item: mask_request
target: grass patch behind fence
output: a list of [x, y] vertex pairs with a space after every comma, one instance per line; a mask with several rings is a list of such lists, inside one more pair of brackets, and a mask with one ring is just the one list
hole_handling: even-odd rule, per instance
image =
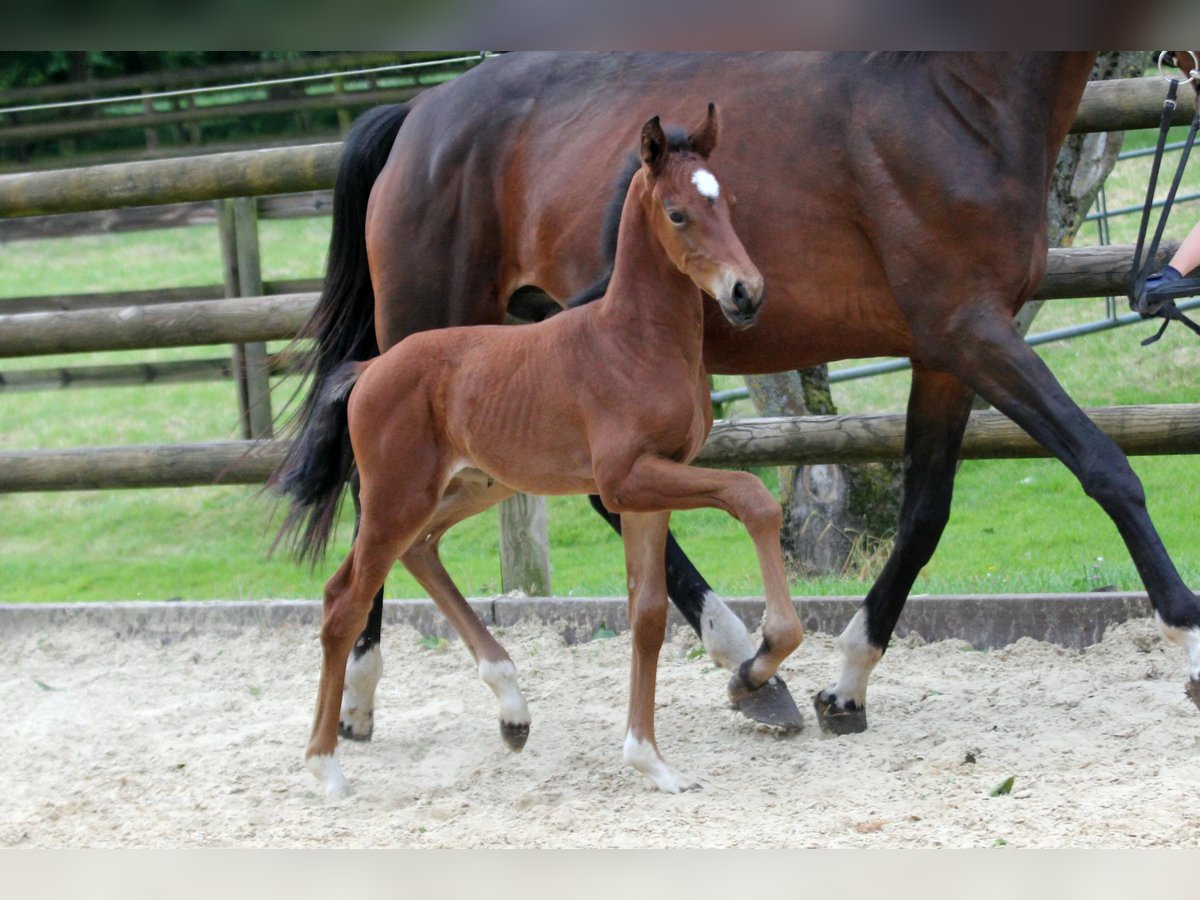
[[[253, 488], [231, 487], [0, 495], [0, 602], [151, 599], [238, 599], [320, 597], [321, 585], [349, 544], [350, 516], [345, 514], [327, 561], [312, 572], [268, 551], [273, 538], [272, 500]], [[1057, 460], [966, 461], [959, 472], [951, 521], [935, 557], [914, 586], [917, 593], [1087, 590], [1108, 585], [1135, 590], [1141, 586], [1114, 527]], [[237, 437], [237, 410], [232, 382], [0, 393], [0, 450], [212, 440]], [[215, 227], [200, 226], [166, 231], [0, 244], [0, 297], [217, 283], [221, 274]], [[1140, 325], [1038, 349], [1071, 394], [1083, 405], [1196, 402], [1200, 340], [1177, 326], [1150, 349], [1137, 344], [1154, 326]], [[571, 596], [618, 595], [625, 591], [620, 543], [579, 498], [550, 498], [550, 534], [555, 594]], [[1194, 457], [1134, 459], [1159, 531], [1189, 584], [1200, 588], [1200, 555], [1195, 538], [1200, 478]], [[673, 524], [682, 544], [719, 591], [734, 595], [761, 593], [752, 546], [739, 525], [718, 512], [676, 513]], [[264, 278], [319, 277], [324, 267], [328, 219], [260, 222]], [[495, 594], [500, 588], [496, 513], [486, 513], [455, 528], [442, 543], [447, 566], [468, 596]], [[835, 386], [835, 399], [843, 413], [903, 410], [910, 376], [905, 372]], [[0, 369], [219, 356], [226, 347], [204, 347], [0, 361]], [[1104, 317], [1104, 301], [1066, 301], [1047, 303], [1034, 331]], [[1109, 206], [1140, 202], [1148, 163], [1127, 164], [1110, 182]], [[834, 578], [793, 583], [796, 594], [862, 594], [868, 581]], [[420, 587], [398, 567], [389, 581], [389, 597], [423, 596]], [[1198, 214], [1196, 205], [1178, 210], [1167, 233], [1179, 238]], [[1113, 222], [1114, 242], [1132, 242], [1137, 222], [1130, 218]], [[277, 405], [293, 392], [291, 381], [277, 384]], [[1087, 226], [1078, 243], [1095, 243], [1094, 226]], [[1200, 176], [1189, 173], [1182, 190], [1196, 190]], [[754, 414], [745, 402], [733, 414]], [[738, 385], [741, 379], [722, 379], [721, 387]], [[775, 471], [760, 472], [773, 485]]]

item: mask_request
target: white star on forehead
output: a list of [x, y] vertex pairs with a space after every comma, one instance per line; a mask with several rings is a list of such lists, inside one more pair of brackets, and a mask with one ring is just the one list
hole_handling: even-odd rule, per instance
[[691, 180], [701, 194], [708, 199], [714, 201], [719, 198], [720, 188], [718, 181], [712, 173], [705, 169], [697, 169], [693, 174]]

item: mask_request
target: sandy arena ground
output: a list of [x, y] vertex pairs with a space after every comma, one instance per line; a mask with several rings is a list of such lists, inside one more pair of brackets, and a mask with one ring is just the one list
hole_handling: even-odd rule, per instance
[[[1200, 715], [1184, 695], [1182, 653], [1161, 641], [1148, 619], [1112, 628], [1103, 643], [1080, 653], [1025, 639], [1002, 651], [978, 652], [961, 642], [906, 639], [891, 648], [872, 681], [868, 734], [823, 738], [812, 721], [800, 735], [781, 739], [722, 706], [726, 677], [704, 657], [688, 658], [695, 639], [680, 629], [663, 649], [659, 680], [658, 736], [666, 759], [701, 782], [703, 789], [676, 796], [658, 794], [620, 760], [629, 654], [628, 634], [571, 647], [544, 625], [509, 629], [501, 638], [517, 663], [535, 721], [525, 752], [510, 755], [499, 740], [494, 701], [458, 642], [430, 649], [407, 627], [385, 633], [385, 669], [372, 744], [341, 743], [344, 769], [359, 793], [349, 801], [329, 802], [301, 763], [315, 693], [319, 648], [315, 630], [296, 626], [173, 639], [119, 638], [91, 627], [0, 635], [0, 688], [6, 705], [0, 761], [0, 847], [996, 847], [1200, 847]], [[832, 638], [811, 634], [783, 672], [802, 703], [836, 671]], [[1012, 793], [992, 798], [988, 792], [1013, 775]]]

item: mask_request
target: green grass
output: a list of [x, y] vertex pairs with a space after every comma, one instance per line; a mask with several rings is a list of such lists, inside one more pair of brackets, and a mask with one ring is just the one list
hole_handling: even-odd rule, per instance
[[[315, 573], [268, 553], [274, 535], [272, 500], [249, 487], [0, 495], [0, 601], [37, 601], [318, 597], [325, 577], [349, 543], [349, 516], [345, 515], [326, 562]], [[916, 583], [916, 592], [1076, 590], [1111, 584], [1132, 590], [1141, 586], [1113, 526], [1058, 462], [1045, 460], [964, 462], [957, 480], [953, 517], [938, 552]], [[238, 436], [233, 385], [209, 383], [0, 394], [0, 446], [3, 450], [224, 439]], [[221, 272], [215, 227], [0, 245], [0, 297], [216, 283]], [[1039, 352], [1081, 405], [1195, 402], [1200, 340], [1177, 326], [1151, 349], [1137, 346], [1153, 326], [1143, 325], [1041, 348]], [[554, 588], [560, 596], [614, 595], [624, 592], [621, 546], [580, 498], [551, 498], [549, 506]], [[1195, 539], [1200, 478], [1193, 458], [1135, 458], [1163, 539], [1190, 585], [1200, 586], [1200, 550]], [[718, 590], [733, 595], [760, 593], [752, 546], [738, 525], [717, 512], [702, 511], [674, 516], [675, 533]], [[262, 222], [263, 275], [270, 279], [320, 276], [323, 267], [329, 220]], [[489, 512], [456, 528], [443, 542], [446, 565], [467, 595], [489, 595], [499, 590], [496, 516]], [[835, 386], [835, 399], [843, 412], [894, 411], [905, 407], [907, 372]], [[211, 347], [2, 361], [0, 371], [58, 365], [216, 356], [225, 348]], [[1057, 301], [1046, 305], [1034, 331], [1102, 317], [1104, 301]], [[1109, 182], [1110, 207], [1140, 202], [1149, 163], [1129, 163]], [[868, 582], [846, 578], [795, 582], [798, 594], [863, 593]], [[389, 582], [389, 596], [422, 596], [422, 590], [399, 570]], [[1197, 205], [1177, 211], [1168, 233], [1179, 238], [1198, 214]], [[1137, 221], [1114, 223], [1114, 242], [1132, 242]], [[1095, 226], [1086, 226], [1077, 243], [1095, 243]], [[1195, 190], [1200, 176], [1190, 172], [1183, 190]], [[281, 400], [293, 389], [286, 381], [275, 392]], [[734, 414], [754, 414], [743, 402]], [[761, 473], [773, 485], [775, 471]]]

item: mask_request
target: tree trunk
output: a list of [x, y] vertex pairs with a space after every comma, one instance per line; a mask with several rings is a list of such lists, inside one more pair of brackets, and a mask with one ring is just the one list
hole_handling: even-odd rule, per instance
[[[836, 574], [868, 575], [895, 526], [899, 509], [901, 474], [899, 463], [882, 464], [806, 466], [780, 469], [780, 490], [785, 516], [782, 545], [792, 573], [804, 576]], [[1123, 132], [1068, 136], [1057, 163], [1048, 205], [1049, 243], [1052, 247], [1070, 246], [1121, 148]], [[752, 399], [760, 416], [782, 416], [833, 414], [837, 412], [830, 393], [827, 366], [812, 369], [745, 378]], [[1092, 76], [1093, 80], [1141, 76], [1149, 58], [1144, 51], [1104, 51], [1099, 56]], [[1029, 302], [1014, 322], [1020, 334], [1025, 334], [1041, 306], [1041, 302]]]
[[[818, 465], [780, 468], [779, 479], [784, 515], [782, 543], [785, 559], [794, 575], [809, 577], [830, 574], [865, 574], [895, 524], [898, 515], [901, 477], [899, 462], [846, 465]], [[794, 416], [835, 414], [826, 365], [799, 371], [745, 377], [751, 398], [760, 414], [767, 416]]]

